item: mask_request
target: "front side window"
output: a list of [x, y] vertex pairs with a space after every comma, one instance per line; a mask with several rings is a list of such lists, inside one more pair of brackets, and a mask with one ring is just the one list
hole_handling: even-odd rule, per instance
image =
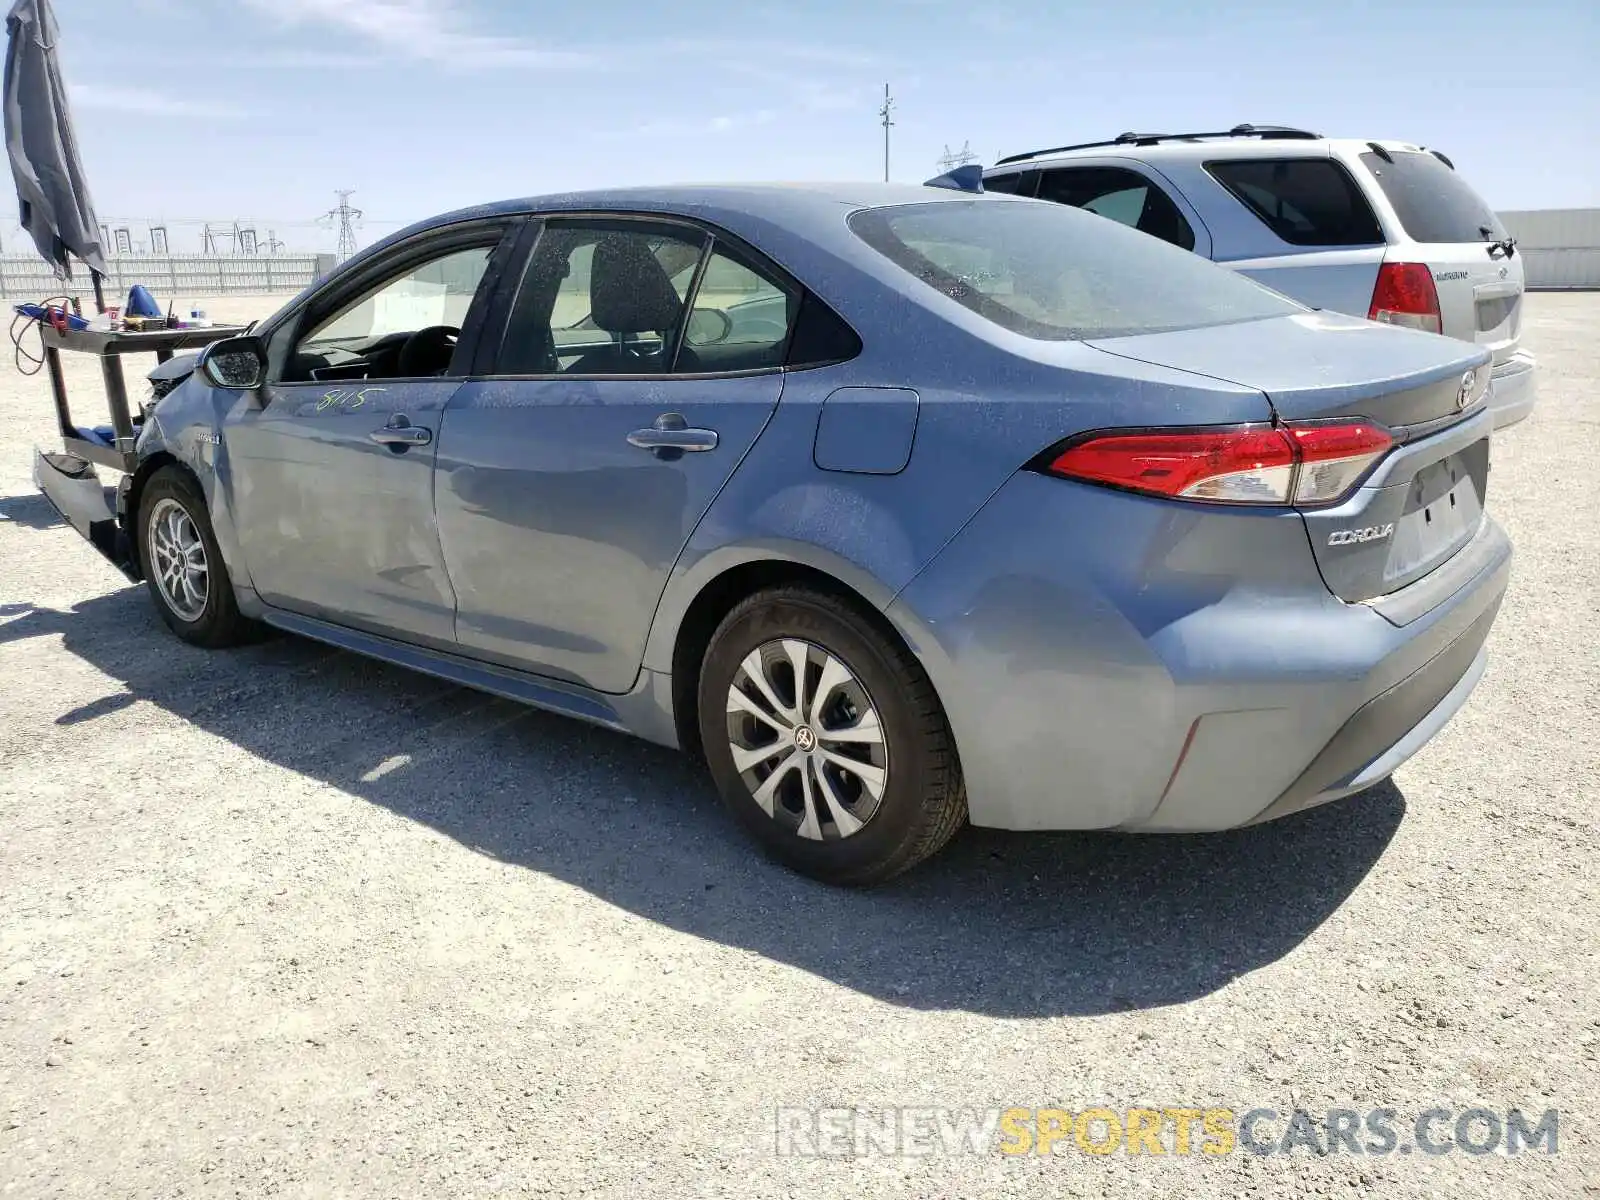
[[1205, 170], [1283, 241], [1296, 246], [1350, 246], [1379, 244], [1385, 240], [1375, 216], [1360, 189], [1341, 164], [1325, 157], [1272, 160], [1255, 158], [1205, 163]]
[[1023, 172], [1014, 172], [987, 176], [983, 180], [983, 191], [1007, 194], [1026, 194], [1026, 189], [1023, 189], [1022, 184], [1025, 176]]
[[1196, 244], [1193, 229], [1169, 196], [1147, 177], [1137, 172], [1120, 168], [1084, 167], [1053, 170], [1043, 173], [1038, 194], [1039, 198], [1082, 208], [1189, 250]]
[[1040, 340], [1078, 340], [1205, 327], [1303, 312], [1303, 307], [1236, 273], [1165, 242], [1064, 206], [977, 199], [859, 210], [849, 218], [850, 228], [876, 251], [935, 290], [1004, 329]]
[[283, 382], [332, 379], [383, 378], [442, 375], [450, 368], [455, 342], [486, 270], [493, 247], [493, 243], [455, 250], [414, 265], [343, 305], [337, 312], [319, 319], [294, 344], [284, 371]]
[[606, 222], [550, 221], [541, 233], [518, 290], [500, 352], [497, 373], [514, 375], [565, 374], [659, 374], [670, 370], [681, 339], [690, 291], [706, 240], [697, 230], [642, 222]]

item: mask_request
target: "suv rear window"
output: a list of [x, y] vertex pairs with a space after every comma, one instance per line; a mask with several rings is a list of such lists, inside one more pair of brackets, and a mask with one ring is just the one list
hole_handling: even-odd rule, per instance
[[1288, 159], [1242, 159], [1207, 162], [1204, 168], [1285, 243], [1301, 246], [1350, 246], [1379, 244], [1385, 240], [1373, 211], [1353, 179], [1341, 164], [1327, 158], [1296, 158]]
[[1429, 153], [1390, 151], [1391, 163], [1375, 153], [1360, 154], [1361, 162], [1373, 173], [1409, 237], [1420, 243], [1459, 243], [1502, 239], [1508, 235], [1494, 212], [1454, 170]]
[[1163, 241], [1072, 207], [995, 199], [939, 202], [860, 210], [849, 218], [850, 229], [872, 248], [937, 291], [1004, 329], [1035, 339], [1056, 341], [1134, 335], [1249, 321], [1304, 311], [1299, 305], [1227, 269]]

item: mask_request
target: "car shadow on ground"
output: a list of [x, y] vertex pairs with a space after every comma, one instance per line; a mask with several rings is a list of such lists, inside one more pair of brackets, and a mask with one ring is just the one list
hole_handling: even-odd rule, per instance
[[13, 522], [25, 528], [36, 529], [46, 529], [65, 524], [62, 517], [42, 494], [34, 493], [0, 498], [0, 522]]
[[0, 643], [49, 634], [123, 686], [53, 719], [74, 737], [93, 737], [96, 721], [142, 699], [266, 760], [432, 827], [479, 853], [563, 880], [650, 921], [782, 962], [893, 1004], [1017, 1017], [1096, 1014], [1177, 1003], [1205, 995], [1289, 952], [1334, 912], [1379, 859], [1403, 818], [1405, 799], [1391, 782], [1344, 802], [1255, 828], [1209, 836], [1018, 835], [968, 829], [939, 857], [887, 886], [865, 893], [833, 889], [799, 878], [756, 854], [725, 815], [702, 769], [680, 754], [295, 638], [278, 637], [242, 650], [209, 653], [180, 644], [160, 624], [141, 589], [128, 588], [64, 612], [13, 604], [0, 624]]

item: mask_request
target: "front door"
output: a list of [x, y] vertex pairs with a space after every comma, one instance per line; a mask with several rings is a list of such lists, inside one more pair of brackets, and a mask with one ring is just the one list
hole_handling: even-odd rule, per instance
[[458, 599], [456, 634], [462, 652], [614, 693], [628, 690], [637, 676], [653, 615], [674, 562], [704, 513], [768, 421], [782, 392], [782, 358], [798, 305], [799, 290], [693, 226], [642, 220], [553, 219], [545, 224], [511, 306], [491, 378], [467, 383], [449, 402], [439, 452], [437, 503], [440, 536]]
[[446, 647], [453, 645], [454, 599], [442, 558], [433, 509], [433, 475], [441, 415], [456, 389], [482, 303], [475, 303], [505, 226], [483, 226], [441, 234], [397, 252], [399, 261], [377, 267], [309, 306], [294, 328], [274, 335], [268, 381], [259, 400], [240, 409], [226, 431], [241, 542], [252, 583], [268, 604], [356, 628]]

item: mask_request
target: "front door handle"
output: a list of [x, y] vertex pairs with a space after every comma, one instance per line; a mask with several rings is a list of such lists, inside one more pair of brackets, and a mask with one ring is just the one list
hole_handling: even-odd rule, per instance
[[415, 446], [427, 445], [431, 440], [431, 432], [428, 428], [411, 425], [408, 418], [401, 414], [396, 414], [382, 428], [369, 432], [369, 438], [376, 443], [388, 446], [392, 449], [402, 450]]
[[719, 436], [715, 430], [689, 427], [684, 417], [677, 413], [667, 413], [658, 417], [652, 427], [636, 430], [628, 435], [627, 441], [635, 447], [648, 450], [665, 460], [673, 460], [685, 453], [695, 453], [713, 450], [718, 446]]

